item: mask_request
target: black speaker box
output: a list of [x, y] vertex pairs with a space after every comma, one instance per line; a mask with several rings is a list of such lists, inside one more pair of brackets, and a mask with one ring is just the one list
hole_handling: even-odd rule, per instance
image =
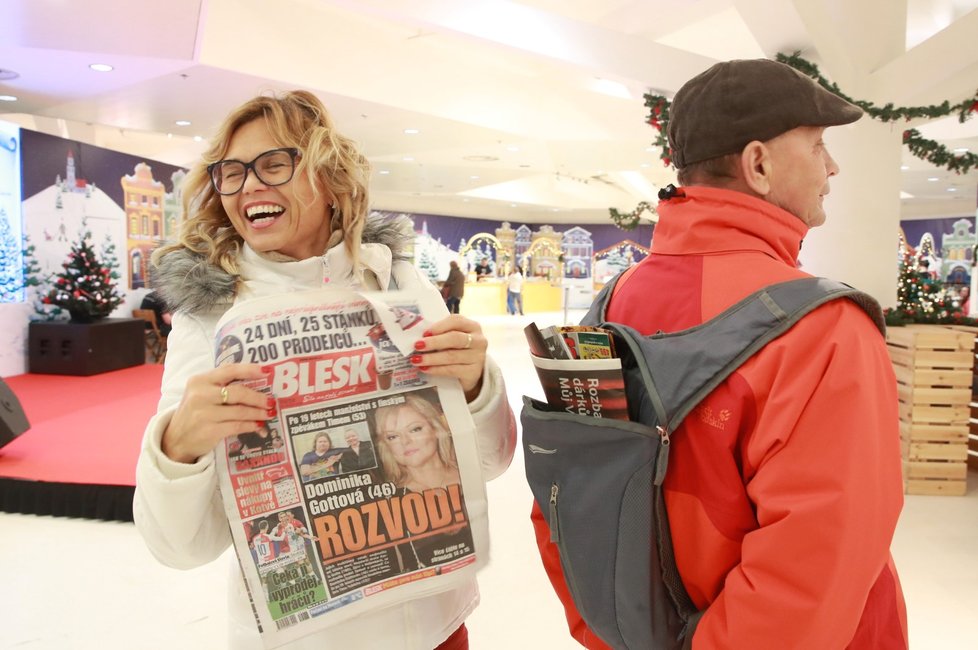
[[9, 443], [17, 436], [28, 430], [30, 425], [18, 401], [11, 388], [0, 378], [0, 448]]

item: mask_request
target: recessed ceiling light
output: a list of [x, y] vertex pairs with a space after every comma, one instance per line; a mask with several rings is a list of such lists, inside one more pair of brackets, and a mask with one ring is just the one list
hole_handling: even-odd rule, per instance
[[953, 187], [951, 187], [946, 189], [948, 190], [946, 191], [951, 192], [956, 192], [957, 190], [957, 188]]
[[9, 102], [17, 101], [17, 97], [10, 95], [0, 95], [0, 101], [4, 101]]
[[907, 165], [903, 165], [899, 168], [904, 171], [909, 170], [909, 166]]
[[414, 161], [414, 158], [410, 156], [406, 156], [402, 158], [402, 160], [407, 162]]
[[199, 142], [203, 141], [203, 140], [202, 136], [196, 135], [192, 138], [195, 142]]
[[186, 126], [190, 126], [192, 122], [185, 120], [178, 120], [174, 123], [178, 126], [184, 127]]
[[168, 139], [172, 139], [172, 133], [167, 133], [166, 136]]
[[513, 203], [512, 203], [510, 204], [509, 204], [511, 208], [513, 208], [517, 207], [517, 204]]
[[406, 128], [408, 129], [404, 129], [404, 133], [407, 134], [411, 135], [418, 134], [420, 130], [413, 128]]
[[94, 63], [89, 65], [89, 68], [94, 71], [101, 72], [109, 72], [114, 69], [112, 65], [101, 63]]
[[602, 94], [618, 98], [627, 99], [632, 99], [632, 95], [626, 86], [618, 82], [611, 80], [597, 77], [589, 82], [588, 87], [593, 91]]
[[645, 152], [655, 152], [655, 148], [653, 147], [646, 147], [645, 150]]
[[956, 153], [967, 153], [970, 149], [966, 147], [961, 147], [959, 148], [955, 148], [953, 151]]
[[651, 166], [651, 164], [649, 163], [641, 163], [640, 166], [642, 168], [647, 168]]
[[471, 175], [470, 178], [471, 180], [475, 180], [479, 179], [479, 176], [477, 175]]
[[507, 150], [511, 152], [516, 152], [520, 151], [520, 147], [513, 145], [511, 145], [506, 147]]
[[377, 172], [381, 175], [386, 175], [390, 174], [390, 171], [388, 170], [380, 170]]
[[929, 177], [927, 180], [930, 182], [936, 182], [940, 180], [938, 177]]

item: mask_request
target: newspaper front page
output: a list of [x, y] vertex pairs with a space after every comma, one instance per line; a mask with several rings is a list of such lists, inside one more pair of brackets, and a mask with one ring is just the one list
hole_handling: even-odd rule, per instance
[[215, 342], [215, 365], [235, 362], [262, 363], [266, 378], [246, 383], [275, 399], [275, 415], [255, 431], [227, 438], [217, 451], [220, 487], [236, 550], [265, 646], [270, 649], [370, 610], [454, 587], [471, 577], [488, 560], [487, 503], [472, 419], [457, 380], [425, 376], [407, 361], [428, 323], [441, 317], [445, 309], [435, 295], [397, 291], [368, 293], [329, 289], [262, 298], [236, 305], [220, 321]]

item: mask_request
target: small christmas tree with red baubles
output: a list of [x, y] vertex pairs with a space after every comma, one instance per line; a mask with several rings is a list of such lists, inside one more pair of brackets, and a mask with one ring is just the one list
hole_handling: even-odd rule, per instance
[[117, 290], [113, 269], [99, 258], [91, 244], [91, 233], [84, 226], [80, 241], [72, 246], [67, 259], [62, 265], [64, 270], [53, 277], [53, 286], [43, 299], [43, 303], [55, 305], [67, 310], [74, 322], [93, 322], [107, 316], [123, 302], [123, 297]]
[[975, 325], [978, 321], [967, 317], [962, 309], [960, 302], [946, 289], [937, 272], [929, 268], [929, 262], [914, 252], [912, 248], [904, 244], [901, 248], [901, 257], [897, 290], [897, 307], [884, 310], [887, 325], [905, 325], [914, 323], [931, 324], [960, 324]]

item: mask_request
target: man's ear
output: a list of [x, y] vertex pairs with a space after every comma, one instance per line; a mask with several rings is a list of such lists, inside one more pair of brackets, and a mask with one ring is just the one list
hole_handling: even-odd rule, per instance
[[762, 197], [767, 196], [771, 190], [772, 161], [769, 149], [761, 141], [752, 141], [745, 146], [741, 153], [740, 160], [740, 169], [744, 182], [753, 192]]

